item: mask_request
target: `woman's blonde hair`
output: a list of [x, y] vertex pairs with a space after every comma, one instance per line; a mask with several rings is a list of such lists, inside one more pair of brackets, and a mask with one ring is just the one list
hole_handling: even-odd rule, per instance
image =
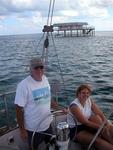
[[78, 97], [78, 95], [82, 90], [87, 89], [90, 93], [90, 95], [92, 91], [91, 86], [90, 86], [87, 84], [83, 84], [79, 86], [76, 92], [76, 97]]

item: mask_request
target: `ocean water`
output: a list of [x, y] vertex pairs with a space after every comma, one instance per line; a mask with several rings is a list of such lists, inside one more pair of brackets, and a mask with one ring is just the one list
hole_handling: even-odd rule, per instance
[[[94, 99], [104, 111], [108, 112], [108, 111], [113, 104], [113, 32], [96, 32], [95, 36], [91, 37], [60, 37], [54, 38], [55, 44], [55, 48], [51, 39], [49, 43], [48, 60], [48, 68], [47, 75], [51, 84], [55, 89], [53, 92], [55, 95], [56, 93], [60, 95], [58, 101], [63, 104], [65, 103], [68, 104], [75, 98], [75, 93], [77, 88], [80, 84], [87, 83], [91, 85], [93, 90], [92, 95], [92, 99]], [[37, 56], [41, 56], [43, 48], [43, 39], [38, 46], [42, 34], [33, 34], [31, 35], [20, 35], [4, 36], [0, 36], [0, 93], [2, 93], [15, 90], [18, 82], [19, 82], [29, 74], [29, 69], [28, 65], [31, 58]], [[10, 104], [8, 108], [12, 110], [13, 106], [14, 97], [9, 99], [12, 103], [12, 107]], [[62, 76], [64, 81], [62, 84]], [[63, 96], [66, 92], [66, 96], [67, 97]], [[58, 68], [60, 63], [60, 69]], [[0, 107], [2, 104], [0, 101]], [[61, 73], [63, 75], [60, 77]], [[65, 88], [65, 92], [63, 91]]]

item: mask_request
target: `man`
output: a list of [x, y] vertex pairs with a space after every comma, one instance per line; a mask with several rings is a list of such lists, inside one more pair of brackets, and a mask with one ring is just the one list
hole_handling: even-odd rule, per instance
[[[17, 87], [15, 99], [16, 113], [21, 136], [23, 140], [27, 140], [28, 138], [29, 145], [29, 149], [31, 149], [31, 142], [33, 131], [37, 130], [37, 132], [41, 132], [44, 131], [50, 133], [51, 133], [51, 127], [50, 125], [53, 119], [52, 117], [50, 107], [51, 109], [51, 97], [50, 86], [48, 80], [44, 74], [44, 65], [43, 61], [39, 58], [33, 58], [30, 62], [30, 75], [20, 82]], [[45, 137], [43, 134], [36, 133], [33, 143], [33, 149], [35, 150]], [[56, 107], [57, 105], [53, 103], [53, 107], [54, 105]]]

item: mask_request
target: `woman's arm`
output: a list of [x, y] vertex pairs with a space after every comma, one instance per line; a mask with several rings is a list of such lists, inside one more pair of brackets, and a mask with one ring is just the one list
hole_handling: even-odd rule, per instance
[[88, 117], [87, 119], [81, 111], [80, 108], [76, 105], [72, 105], [70, 108], [71, 113], [74, 115], [78, 122], [80, 122], [80, 123], [93, 128], [96, 129], [100, 128], [99, 127], [99, 124], [96, 123], [89, 120], [88, 121]]
[[105, 116], [104, 114], [99, 107], [94, 101], [90, 101], [92, 102], [92, 112], [93, 110], [94, 114], [99, 115], [99, 117], [103, 120], [101, 121], [106, 121], [104, 120], [108, 121], [107, 120]]

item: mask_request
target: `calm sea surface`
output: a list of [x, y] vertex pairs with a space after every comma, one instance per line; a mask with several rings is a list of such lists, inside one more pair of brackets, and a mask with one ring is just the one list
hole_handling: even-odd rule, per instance
[[[55, 42], [56, 49], [64, 81], [66, 93], [68, 96], [68, 101], [61, 98], [63, 96], [60, 96], [59, 100], [62, 104], [66, 101], [68, 105], [75, 97], [75, 93], [76, 89], [79, 85], [83, 83], [88, 83], [92, 85], [93, 91], [92, 96], [95, 100], [100, 106], [104, 110], [109, 110], [109, 106], [113, 105], [113, 32], [96, 32], [96, 35], [93, 37], [66, 37], [54, 38]], [[28, 62], [32, 57], [37, 56], [41, 56], [43, 48], [43, 43], [42, 41], [38, 47], [38, 45], [40, 38], [43, 35], [37, 34], [33, 34], [31, 35], [24, 35], [4, 36], [0, 36], [0, 93], [3, 93], [9, 91], [15, 90], [18, 82], [20, 81], [29, 74]], [[48, 77], [51, 83], [56, 80], [60, 80], [60, 75], [58, 63], [55, 51], [52, 43], [50, 39], [50, 43], [48, 59]], [[63, 89], [61, 83], [56, 82], [54, 86], [56, 85], [56, 93], [62, 93]], [[13, 104], [14, 99], [11, 99]]]

